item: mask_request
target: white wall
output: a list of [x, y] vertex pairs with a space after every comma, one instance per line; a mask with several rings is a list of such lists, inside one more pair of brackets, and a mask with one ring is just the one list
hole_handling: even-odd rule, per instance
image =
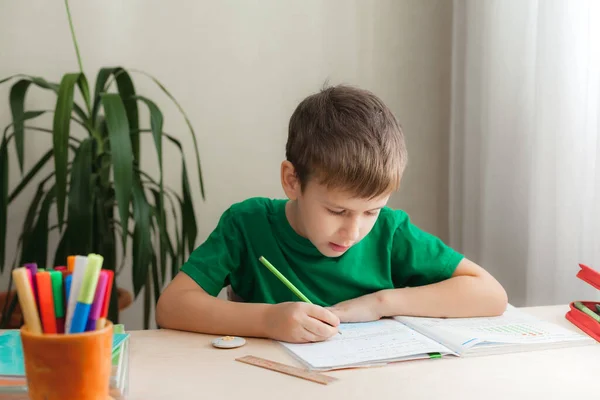
[[[88, 0], [71, 2], [72, 11], [86, 73], [92, 82], [99, 67], [117, 65], [144, 70], [158, 77], [171, 91], [187, 111], [197, 132], [208, 200], [202, 203], [195, 183], [196, 208], [200, 226], [198, 243], [206, 237], [223, 211], [232, 203], [250, 196], [283, 196], [279, 181], [279, 165], [283, 158], [289, 116], [299, 101], [322, 86], [325, 81], [357, 85], [374, 91], [390, 105], [404, 126], [408, 141], [410, 161], [401, 192], [393, 197], [390, 205], [406, 209], [418, 225], [447, 239], [447, 176], [452, 5], [447, 1], [388, 0], [288, 1], [271, 0], [227, 1]], [[58, 82], [62, 73], [78, 70], [62, 1], [22, 0], [3, 4], [0, 16], [0, 77], [20, 72], [39, 75]], [[191, 144], [182, 120], [172, 105], [145, 79], [139, 77], [136, 84], [138, 91], [159, 101], [165, 112], [165, 130], [181, 138], [188, 148]], [[9, 260], [13, 259], [17, 238], [32, 190], [9, 208]], [[30, 167], [50, 144], [50, 136], [31, 135], [27, 145], [26, 165]], [[142, 309], [140, 300], [122, 315], [129, 330], [142, 327]], [[30, 109], [53, 106], [54, 98], [35, 89], [27, 104]], [[0, 126], [9, 124], [8, 85], [0, 86]], [[151, 168], [155, 158], [152, 142], [147, 141], [143, 149], [147, 167]], [[178, 161], [165, 180], [179, 187]], [[17, 167], [12, 163], [10, 188], [18, 183]], [[128, 269], [119, 278], [120, 285], [130, 288]], [[6, 273], [1, 284], [3, 291], [7, 283]]]

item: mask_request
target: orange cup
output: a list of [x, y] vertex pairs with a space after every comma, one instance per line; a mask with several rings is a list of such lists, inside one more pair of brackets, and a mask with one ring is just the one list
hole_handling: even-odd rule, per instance
[[100, 330], [74, 334], [35, 334], [30, 332], [26, 325], [20, 328], [29, 398], [33, 400], [65, 400], [69, 399], [86, 400], [109, 400], [109, 382], [111, 371], [111, 361], [113, 330], [113, 325], [108, 321], [106, 327]]

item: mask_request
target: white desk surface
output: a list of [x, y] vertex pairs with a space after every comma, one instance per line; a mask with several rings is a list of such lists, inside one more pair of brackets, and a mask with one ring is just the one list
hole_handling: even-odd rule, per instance
[[[237, 357], [252, 355], [291, 365], [300, 366], [277, 342], [260, 339], [251, 339], [241, 348], [225, 350], [213, 348], [210, 342], [215, 336], [165, 330], [131, 331], [131, 358], [128, 400], [175, 399], [236, 399], [240, 400], [265, 399], [305, 400], [328, 399], [439, 399], [443, 400], [456, 399], [600, 399], [600, 344], [580, 347], [467, 358], [432, 359], [394, 363], [382, 367], [324, 372], [340, 380], [328, 385], [323, 385], [235, 361]], [[534, 315], [578, 331], [564, 316], [568, 306], [549, 306], [522, 309]]]

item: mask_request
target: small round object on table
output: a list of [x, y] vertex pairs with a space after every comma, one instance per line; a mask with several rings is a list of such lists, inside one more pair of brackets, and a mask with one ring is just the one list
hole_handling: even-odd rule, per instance
[[212, 345], [217, 348], [222, 348], [226, 349], [235, 348], [243, 346], [247, 342], [244, 338], [233, 336], [223, 336], [225, 337], [220, 337], [212, 340]]

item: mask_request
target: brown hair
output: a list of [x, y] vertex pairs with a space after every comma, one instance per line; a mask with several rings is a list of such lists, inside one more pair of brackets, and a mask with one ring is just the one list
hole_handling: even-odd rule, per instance
[[403, 172], [407, 162], [407, 154], [403, 132], [396, 118], [382, 100], [369, 91], [347, 86], [328, 87], [304, 99], [297, 107], [290, 119], [286, 155], [287, 160], [293, 164], [298, 178], [303, 189], [310, 178], [316, 177], [320, 183], [328, 187], [346, 190], [361, 198], [372, 198], [398, 189]]

